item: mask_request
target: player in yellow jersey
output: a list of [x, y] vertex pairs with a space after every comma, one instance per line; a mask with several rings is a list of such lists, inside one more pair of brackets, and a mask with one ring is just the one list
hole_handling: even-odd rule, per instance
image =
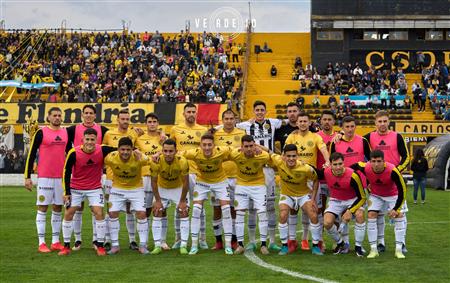
[[[161, 144], [162, 140], [161, 136], [158, 130], [159, 126], [159, 119], [157, 115], [153, 113], [150, 113], [145, 116], [145, 118], [147, 129], [146, 133], [138, 137], [135, 145], [138, 150], [150, 158], [151, 156], [160, 151], [162, 148]], [[149, 219], [152, 209], [153, 197], [153, 193], [151, 185], [150, 169], [149, 165], [142, 168], [143, 181], [145, 196], [145, 204], [147, 216]], [[163, 214], [162, 218], [163, 239], [161, 246], [165, 251], [171, 248], [166, 244], [165, 239], [167, 228], [167, 216]], [[151, 223], [148, 224], [151, 226]]]
[[[249, 202], [253, 200], [253, 207], [257, 210], [257, 214], [259, 222], [259, 226], [261, 245], [261, 254], [269, 254], [266, 241], [267, 237], [268, 221], [266, 203], [266, 193], [265, 178], [263, 170], [264, 166], [268, 164], [270, 160], [269, 153], [258, 150], [253, 137], [249, 135], [244, 135], [241, 139], [241, 148], [233, 150], [231, 154], [230, 159], [234, 161], [238, 169], [237, 174], [237, 179], [235, 191], [235, 198], [236, 222], [235, 222], [238, 245], [234, 254], [241, 254], [245, 251], [244, 244], [245, 212], [249, 209]], [[246, 248], [252, 250], [256, 249], [256, 245], [253, 241], [248, 244]]]
[[214, 145], [214, 136], [208, 133], [201, 137], [200, 148], [185, 151], [183, 154], [186, 159], [194, 161], [198, 170], [196, 182], [193, 193], [193, 210], [191, 224], [191, 230], [192, 246], [189, 254], [194, 255], [198, 253], [198, 237], [200, 229], [200, 217], [203, 210], [203, 201], [208, 198], [208, 193], [214, 193], [215, 198], [219, 199], [222, 215], [222, 221], [225, 239], [225, 253], [232, 256], [233, 252], [231, 247], [232, 225], [229, 193], [227, 189], [228, 184], [226, 175], [222, 165], [224, 161], [228, 160], [232, 149], [231, 147], [218, 147]]
[[145, 196], [143, 186], [141, 173], [142, 167], [150, 164], [150, 159], [142, 155], [140, 160], [132, 153], [133, 149], [133, 143], [131, 139], [127, 137], [122, 137], [118, 143], [118, 150], [109, 154], [105, 159], [104, 163], [112, 169], [112, 187], [110, 193], [110, 198], [108, 203], [109, 209], [109, 228], [111, 237], [112, 247], [108, 254], [114, 254], [118, 253], [120, 249], [118, 240], [120, 227], [119, 216], [120, 211], [125, 211], [126, 203], [129, 202], [131, 210], [136, 213], [137, 221], [137, 229], [139, 236], [140, 244], [138, 249], [141, 254], [148, 254], [147, 246], [148, 234], [148, 224], [144, 200]]
[[[185, 120], [183, 124], [175, 125], [170, 132], [170, 138], [175, 140], [177, 144], [177, 150], [184, 151], [191, 149], [195, 149], [199, 148], [201, 136], [207, 132], [207, 128], [200, 125], [196, 124], [197, 108], [195, 104], [191, 103], [185, 103], [183, 114]], [[189, 197], [192, 202], [192, 194], [196, 181], [197, 168], [195, 162], [189, 161], [190, 170], [189, 175]], [[201, 214], [200, 239], [200, 249], [208, 249], [208, 246], [206, 242], [206, 218], [203, 210]], [[181, 243], [180, 238], [180, 221], [175, 211], [175, 223], [176, 237], [175, 242], [172, 248], [179, 248]]]
[[[288, 225], [287, 220], [291, 209], [297, 211], [301, 208], [309, 217], [313, 246], [312, 253], [318, 255], [323, 254], [318, 245], [321, 233], [318, 218], [318, 212], [316, 198], [319, 184], [316, 172], [314, 168], [306, 163], [298, 160], [298, 148], [293, 144], [287, 143], [283, 149], [283, 156], [273, 154], [271, 157], [273, 165], [277, 167], [281, 181], [281, 188], [279, 204], [280, 215], [279, 216], [279, 226], [280, 237], [282, 244], [282, 248], [278, 255], [286, 255], [288, 252], [287, 240], [288, 242]], [[312, 193], [310, 196], [310, 189], [308, 185], [312, 181]]]
[[[297, 122], [298, 130], [290, 134], [286, 140], [286, 144], [296, 144], [298, 151], [298, 159], [316, 168], [317, 166], [317, 159], [320, 151], [324, 161], [323, 167], [330, 167], [329, 157], [329, 153], [322, 137], [315, 133], [310, 132], [309, 128], [311, 123], [309, 115], [305, 112], [301, 110]], [[308, 223], [304, 223], [302, 218], [304, 224], [303, 234], [302, 249], [309, 249], [308, 245], [304, 245], [304, 240], [307, 239]], [[318, 207], [322, 207], [320, 195], [320, 188], [316, 200]], [[319, 221], [321, 228], [321, 232], [323, 229], [323, 215], [319, 213]], [[321, 239], [319, 245], [323, 252], [323, 242]]]
[[187, 247], [187, 243], [189, 236], [189, 206], [187, 196], [189, 188], [189, 165], [186, 159], [181, 156], [177, 156], [176, 141], [169, 139], [163, 143], [162, 150], [163, 155], [156, 163], [152, 162], [151, 167], [152, 185], [155, 201], [153, 209], [153, 221], [152, 230], [155, 247], [151, 254], [159, 254], [162, 250], [162, 238], [163, 228], [162, 217], [166, 214], [166, 210], [173, 201], [177, 207], [176, 212], [179, 216], [180, 222], [181, 241], [180, 250], [180, 254], [188, 254]]
[[[117, 118], [118, 128], [107, 131], [103, 139], [103, 144], [113, 147], [118, 147], [119, 140], [123, 137], [129, 137], [134, 144], [138, 136], [135, 130], [129, 128], [130, 120], [130, 115], [128, 109], [123, 109], [119, 111]], [[138, 246], [135, 240], [135, 218], [133, 214], [129, 211], [129, 205], [127, 205], [126, 224], [129, 236], [130, 249], [137, 250]], [[106, 171], [106, 178], [104, 182], [105, 194], [105, 199], [108, 200], [109, 198], [110, 190], [112, 186], [112, 170], [105, 163]], [[107, 229], [105, 240], [105, 246], [108, 250], [110, 246], [110, 234]], [[110, 217], [106, 217], [105, 219], [108, 224], [109, 218]]]
[[[245, 132], [235, 127], [236, 121], [236, 115], [230, 108], [222, 113], [222, 117], [223, 127], [214, 133], [215, 141], [215, 145], [220, 146], [228, 146], [236, 148], [239, 148], [241, 144], [241, 139], [245, 134]], [[225, 161], [223, 167], [228, 178], [228, 190], [230, 194], [230, 202], [233, 225], [232, 244], [233, 249], [237, 249], [237, 241], [234, 224], [235, 218], [236, 216], [234, 208], [234, 192], [236, 181], [237, 168], [234, 162], [230, 161]], [[217, 198], [211, 198], [212, 204], [214, 208], [213, 227], [216, 239], [216, 243], [213, 249], [218, 250], [223, 249], [222, 234], [222, 229], [221, 210], [219, 202]]]

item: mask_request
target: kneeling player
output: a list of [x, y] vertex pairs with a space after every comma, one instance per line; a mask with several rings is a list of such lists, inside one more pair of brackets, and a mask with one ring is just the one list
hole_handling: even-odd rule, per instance
[[96, 144], [97, 138], [97, 132], [94, 128], [89, 128], [84, 131], [83, 140], [83, 144], [70, 150], [66, 158], [64, 166], [64, 177], [63, 186], [65, 203], [67, 204], [63, 222], [63, 228], [64, 248], [59, 253], [59, 255], [67, 255], [71, 253], [70, 245], [71, 237], [73, 230], [73, 220], [75, 212], [80, 208], [84, 199], [87, 198], [92, 211], [95, 217], [95, 224], [97, 235], [97, 240], [95, 244], [97, 247], [97, 255], [102, 256], [107, 255], [103, 246], [105, 238], [105, 223], [103, 211], [104, 201], [104, 197], [101, 184], [101, 179], [103, 172], [103, 165], [104, 157], [109, 153], [115, 150], [115, 148]]
[[400, 211], [405, 200], [406, 185], [401, 174], [394, 165], [385, 161], [383, 152], [379, 150], [373, 150], [370, 155], [370, 162], [364, 163], [360, 162], [351, 166], [353, 168], [362, 171], [370, 184], [370, 191], [368, 211], [368, 237], [371, 250], [367, 258], [374, 258], [379, 256], [377, 248], [377, 217], [380, 212], [388, 211], [389, 217], [394, 220], [395, 226], [395, 238], [396, 246], [395, 257], [401, 259], [405, 257], [402, 251], [402, 247], [404, 242], [406, 230], [405, 223], [405, 217]]
[[[280, 212], [279, 221], [279, 229], [282, 246], [281, 251], [278, 253], [285, 256], [288, 252], [288, 219], [290, 208], [297, 211], [301, 208], [309, 217], [313, 246], [312, 253], [316, 255], [321, 255], [323, 254], [318, 245], [320, 238], [320, 226], [318, 220], [317, 209], [317, 205], [315, 201], [318, 190], [318, 180], [316, 172], [314, 168], [307, 164], [297, 160], [298, 155], [297, 150], [297, 146], [293, 144], [287, 144], [284, 148], [282, 157], [275, 154], [271, 155], [273, 164], [277, 167], [280, 175], [281, 185], [281, 189], [279, 205]], [[313, 186], [312, 197], [309, 193], [308, 181], [313, 182]]]
[[359, 175], [350, 168], [344, 166], [344, 157], [341, 153], [335, 152], [330, 156], [331, 168], [327, 168], [319, 172], [319, 178], [325, 180], [330, 192], [330, 200], [324, 215], [324, 227], [337, 244], [334, 253], [339, 255], [345, 248], [345, 243], [338, 233], [335, 221], [337, 217], [342, 217], [342, 221], [346, 226], [354, 214], [356, 219], [355, 230], [355, 249], [356, 255], [360, 257], [364, 255], [362, 248], [362, 244], [365, 234], [365, 227], [364, 210], [362, 206], [366, 199], [363, 187]]
[[170, 205], [172, 201], [177, 205], [176, 210], [180, 219], [181, 241], [180, 254], [188, 254], [187, 247], [187, 243], [189, 235], [189, 207], [187, 201], [187, 194], [189, 190], [189, 166], [187, 160], [181, 156], [176, 156], [176, 141], [169, 139], [163, 142], [162, 150], [163, 156], [156, 162], [152, 162], [150, 168], [152, 185], [154, 198], [153, 211], [153, 221], [152, 230], [155, 247], [151, 254], [160, 254], [162, 250], [161, 246], [162, 242], [162, 216], [166, 215], [166, 210]]
[[105, 159], [105, 165], [110, 166], [113, 174], [113, 180], [109, 202], [109, 228], [111, 236], [112, 247], [108, 254], [115, 254], [120, 251], [119, 244], [119, 233], [120, 227], [119, 218], [119, 212], [125, 210], [126, 204], [129, 201], [131, 210], [136, 213], [137, 221], [137, 229], [140, 240], [140, 245], [138, 251], [142, 254], [148, 254], [147, 246], [148, 232], [148, 223], [144, 201], [145, 197], [145, 193], [143, 189], [141, 170], [143, 166], [150, 164], [149, 159], [145, 156], [141, 156], [140, 161], [133, 153], [133, 144], [130, 138], [124, 137], [119, 140], [118, 146], [118, 150], [109, 154]]

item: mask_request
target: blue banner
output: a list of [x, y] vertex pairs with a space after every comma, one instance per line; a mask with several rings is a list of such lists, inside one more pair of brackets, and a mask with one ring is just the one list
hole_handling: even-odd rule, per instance
[[3, 80], [1, 81], [0, 82], [0, 87], [14, 87], [26, 89], [41, 89], [47, 87], [58, 89], [60, 85], [60, 83], [24, 83], [18, 82], [14, 80]]

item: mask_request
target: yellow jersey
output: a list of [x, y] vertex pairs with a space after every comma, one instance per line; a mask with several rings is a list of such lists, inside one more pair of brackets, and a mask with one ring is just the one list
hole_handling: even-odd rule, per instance
[[277, 167], [281, 182], [281, 189], [280, 193], [284, 195], [296, 197], [303, 196], [310, 192], [308, 185], [308, 181], [314, 181], [318, 179], [315, 169], [311, 166], [298, 160], [295, 168], [289, 168], [284, 161], [281, 156], [276, 154], [272, 154], [271, 157], [273, 165]]
[[292, 133], [288, 136], [286, 140], [285, 145], [290, 144], [295, 144], [297, 147], [299, 160], [312, 166], [317, 167], [317, 157], [319, 152], [321, 148], [326, 147], [326, 145], [323, 140], [318, 134], [307, 131], [309, 132], [304, 136], [296, 133]]
[[222, 165], [224, 161], [229, 159], [232, 148], [228, 147], [214, 147], [213, 152], [211, 157], [205, 157], [202, 150], [199, 148], [186, 151], [183, 154], [186, 159], [191, 160], [197, 165], [198, 172], [197, 175], [197, 181], [208, 183], [218, 183], [224, 181], [227, 177], [224, 170]]
[[150, 164], [150, 160], [144, 155], [141, 160], [136, 160], [134, 154], [131, 154], [130, 159], [125, 162], [120, 158], [118, 151], [114, 151], [107, 155], [104, 160], [104, 164], [108, 166], [112, 173], [112, 186], [116, 188], [130, 190], [141, 188], [143, 187], [142, 177], [141, 172], [143, 166]]
[[263, 171], [264, 166], [269, 163], [270, 159], [269, 153], [265, 152], [250, 158], [248, 158], [238, 149], [234, 149], [231, 153], [230, 160], [234, 161], [238, 169], [237, 176], [237, 185], [252, 186], [265, 185], [265, 177]]
[[[103, 144], [113, 147], [118, 147], [118, 143], [121, 138], [124, 137], [129, 137], [132, 141], [134, 146], [138, 136], [136, 132], [132, 129], [128, 129], [126, 133], [119, 132], [116, 128], [112, 130], [108, 130], [105, 134], [104, 138], [103, 139]], [[112, 180], [112, 173], [111, 169], [107, 166], [106, 167], [106, 179], [108, 180]]]
[[[241, 145], [241, 139], [246, 133], [242, 129], [234, 128], [232, 132], [229, 133], [225, 132], [223, 128], [216, 131], [214, 135], [215, 139], [215, 146], [229, 146], [233, 148], [239, 148]], [[238, 170], [236, 164], [232, 161], [226, 161], [223, 163], [223, 167], [228, 178], [236, 178]]]
[[[196, 149], [200, 146], [201, 136], [207, 132], [207, 128], [196, 124], [192, 127], [187, 126], [185, 123], [181, 125], [177, 125], [173, 127], [170, 132], [170, 138], [175, 140], [177, 145], [177, 149], [181, 151], [186, 151], [192, 149]], [[198, 173], [196, 165], [192, 160], [189, 160], [190, 173], [194, 174]]]
[[[135, 147], [149, 158], [156, 153], [161, 151], [162, 147], [160, 143], [160, 136], [159, 134], [152, 136], [151, 136], [146, 133], [146, 134], [139, 136], [136, 141]], [[142, 168], [142, 175], [145, 176], [149, 176], [150, 174], [150, 166], [146, 166]]]
[[183, 178], [189, 174], [189, 165], [186, 159], [182, 156], [176, 156], [171, 164], [167, 163], [163, 155], [161, 155], [159, 160], [157, 163], [151, 162], [150, 168], [151, 176], [154, 177], [158, 177], [158, 182], [157, 180], [158, 187], [166, 189], [173, 189], [182, 187], [183, 183]]

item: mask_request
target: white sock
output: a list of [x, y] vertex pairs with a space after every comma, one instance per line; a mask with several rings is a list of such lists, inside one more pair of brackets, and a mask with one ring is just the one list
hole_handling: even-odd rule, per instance
[[189, 217], [183, 217], [185, 218], [180, 218], [181, 242], [181, 247], [186, 247], [187, 245], [188, 240], [189, 236], [189, 225], [190, 225], [189, 221]]
[[73, 218], [73, 230], [75, 237], [75, 241], [82, 241], [81, 233], [82, 227], [82, 211], [76, 211]]
[[324, 218], [322, 214], [320, 213], [318, 213], [318, 219], [319, 227], [320, 237], [320, 241], [323, 241], [323, 236], [324, 222]]
[[288, 221], [289, 239], [290, 240], [296, 240], [297, 228], [298, 216], [296, 215], [289, 215]]
[[[93, 241], [98, 241], [97, 230], [96, 220], [94, 215], [92, 215], [92, 221], [93, 237]], [[104, 227], [103, 236], [103, 242], [104, 240], [105, 235], [106, 231]], [[106, 226], [106, 222], [102, 225]]]
[[174, 213], [174, 218], [175, 234], [175, 241], [179, 241], [181, 236], [180, 235], [180, 219], [177, 211], [175, 208]]
[[135, 242], [135, 230], [136, 232], [135, 223], [135, 217], [133, 213], [127, 213], [126, 216], [126, 225], [129, 237], [129, 242]]
[[257, 210], [255, 209], [249, 209], [248, 218], [248, 227], [249, 243], [255, 243], [256, 241], [256, 230]]
[[267, 208], [266, 206], [267, 211], [266, 211], [268, 219], [268, 232], [270, 243], [276, 243], [276, 240], [275, 235], [277, 223], [275, 209], [275, 199], [269, 198], [267, 200]]
[[280, 237], [281, 243], [283, 244], [287, 244], [288, 239], [289, 227], [288, 223], [279, 223], [278, 226]]
[[320, 224], [318, 223], [314, 224], [310, 222], [310, 227], [312, 239], [312, 243], [317, 245], [320, 240]]
[[160, 217], [153, 217], [152, 229], [152, 233], [155, 246], [156, 247], [160, 247], [161, 245], [162, 224], [162, 218]]
[[268, 222], [267, 216], [267, 212], [265, 211], [258, 211], [258, 224], [260, 235], [260, 242], [267, 241]]
[[39, 245], [45, 243], [45, 239], [46, 221], [46, 212], [43, 212], [38, 210], [37, 212], [36, 219], [36, 225], [39, 243]]
[[403, 244], [406, 245], [406, 239], [407, 225], [407, 220], [406, 213], [403, 214], [403, 215], [405, 227], [405, 238]]
[[[327, 229], [328, 234], [332, 237], [335, 242], [338, 243], [341, 241], [341, 238], [335, 225], [333, 224], [331, 228], [329, 229]], [[320, 225], [319, 228], [320, 230]]]
[[60, 235], [62, 220], [62, 214], [63, 213], [59, 212], [52, 211], [51, 221], [52, 231], [52, 244], [60, 242]]
[[227, 205], [225, 205], [221, 206], [222, 218], [223, 228], [224, 232], [225, 244], [226, 247], [231, 247], [232, 227], [231, 211], [230, 206], [228, 203]]
[[355, 223], [354, 233], [355, 235], [355, 246], [362, 246], [362, 241], [363, 243], [365, 235], [366, 223], [364, 222], [362, 223]]
[[109, 218], [109, 226], [111, 242], [112, 246], [119, 246], [119, 240], [118, 242], [119, 237], [120, 223], [118, 218]]
[[206, 214], [204, 209], [202, 209], [200, 220], [201, 220], [200, 225], [200, 239], [202, 242], [206, 241]]
[[369, 218], [367, 222], [367, 226], [368, 240], [372, 250], [377, 249], [377, 219], [371, 219]]
[[236, 212], [236, 216], [235, 223], [236, 235], [238, 242], [244, 242], [244, 238], [245, 220], [245, 211], [239, 210], [237, 211]]
[[377, 221], [377, 239], [379, 244], [385, 245], [384, 233], [385, 231], [385, 217], [384, 213], [382, 214], [378, 214]]
[[106, 214], [105, 217], [105, 242], [111, 242], [110, 229], [110, 227], [109, 222], [110, 218], [108, 214]]
[[73, 228], [73, 221], [69, 221], [63, 220], [62, 224], [63, 238], [64, 243], [69, 243], [70, 245], [71, 239]]
[[303, 231], [302, 240], [308, 240], [309, 232], [309, 227], [310, 223], [309, 219], [307, 215], [303, 210], [302, 213], [302, 225]]
[[98, 243], [103, 244], [105, 241], [106, 225], [106, 221], [104, 220], [95, 220], [96, 237], [96, 241], [97, 239]]
[[193, 210], [191, 222], [191, 233], [192, 243], [192, 247], [197, 247], [198, 245], [199, 233], [200, 229], [200, 225], [201, 219], [200, 221], [202, 210], [202, 205], [197, 203], [193, 205]]
[[217, 237], [222, 235], [222, 219], [220, 218], [221, 219], [213, 220], [213, 226], [214, 236]]
[[148, 236], [148, 222], [147, 218], [143, 218], [145, 219], [137, 219], [137, 230], [139, 237], [140, 245], [141, 247], [145, 247], [147, 246]]
[[341, 222], [340, 225], [342, 225], [342, 229], [340, 226], [340, 230], [339, 228], [341, 235], [342, 239], [345, 243], [349, 243], [349, 227], [348, 223], [345, 223]]
[[396, 218], [394, 219], [395, 227], [395, 234], [396, 250], [402, 250], [402, 245], [403, 245], [405, 241], [406, 227], [405, 222], [405, 218], [403, 217], [399, 217], [401, 218]]
[[[162, 222], [161, 231], [161, 243], [166, 243], [167, 234], [168, 224], [167, 216], [163, 216], [162, 218], [161, 216], [161, 224]], [[150, 223], [151, 222], [150, 219], [148, 219], [149, 223], [149, 227], [151, 226]]]

